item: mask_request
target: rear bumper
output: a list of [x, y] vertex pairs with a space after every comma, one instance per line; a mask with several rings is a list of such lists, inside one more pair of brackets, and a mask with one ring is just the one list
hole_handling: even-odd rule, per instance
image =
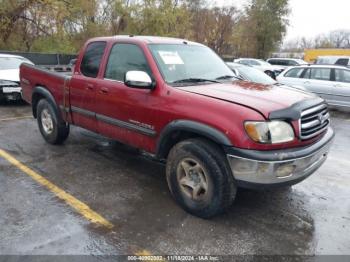
[[233, 174], [239, 186], [249, 188], [266, 188], [283, 186], [296, 184], [309, 176], [313, 173], [323, 164], [326, 159], [334, 137], [334, 131], [329, 127], [326, 134], [317, 142], [310, 146], [283, 150], [265, 151], [261, 151], [241, 149], [230, 147], [226, 148], [227, 157]]

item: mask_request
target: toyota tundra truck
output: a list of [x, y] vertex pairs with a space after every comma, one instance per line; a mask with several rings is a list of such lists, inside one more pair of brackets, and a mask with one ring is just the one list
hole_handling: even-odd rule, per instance
[[25, 63], [20, 67], [20, 80], [24, 99], [32, 105], [32, 110], [43, 138], [50, 144], [61, 144], [67, 139], [71, 125], [78, 126], [142, 150], [166, 164], [166, 177], [171, 194], [181, 207], [191, 214], [204, 218], [209, 218], [226, 210], [234, 201], [238, 187], [262, 189], [271, 187], [290, 186], [303, 180], [316, 171], [325, 162], [334, 134], [330, 122], [327, 105], [323, 99], [308, 93], [278, 86], [255, 84], [237, 79], [223, 61], [209, 48], [201, 44], [180, 39], [138, 36], [116, 36], [90, 39], [82, 48], [71, 76], [48, 71]]

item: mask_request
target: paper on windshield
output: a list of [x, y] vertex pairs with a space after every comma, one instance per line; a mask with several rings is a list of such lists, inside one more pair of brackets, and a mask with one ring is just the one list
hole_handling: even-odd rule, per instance
[[177, 52], [167, 51], [158, 51], [159, 54], [163, 61], [166, 65], [173, 65], [184, 64], [183, 60], [182, 59]]

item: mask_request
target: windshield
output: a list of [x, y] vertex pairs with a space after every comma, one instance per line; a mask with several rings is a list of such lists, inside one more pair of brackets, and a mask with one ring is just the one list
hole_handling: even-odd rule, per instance
[[27, 63], [29, 62], [30, 64], [30, 61], [24, 58], [4, 57], [0, 57], [0, 70], [17, 69], [19, 69], [19, 67], [22, 63], [26, 62]]
[[[176, 44], [150, 44], [149, 47], [153, 55], [164, 78], [167, 83], [194, 83], [190, 80], [207, 80], [208, 83], [213, 82], [218, 79], [227, 79], [235, 77], [232, 71], [227, 66], [210, 48], [198, 45]], [[199, 83], [206, 81], [197, 81]]]
[[246, 79], [252, 82], [268, 85], [272, 85], [276, 83], [278, 83], [277, 82], [267, 75], [261, 71], [251, 67], [245, 66], [240, 66], [242, 67], [238, 67], [237, 69], [242, 76]]

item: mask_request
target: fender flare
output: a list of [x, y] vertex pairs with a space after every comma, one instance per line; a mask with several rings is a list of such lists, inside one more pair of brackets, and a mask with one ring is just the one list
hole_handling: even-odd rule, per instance
[[156, 154], [161, 160], [165, 156], [167, 149], [167, 143], [170, 138], [171, 140], [171, 134], [178, 131], [183, 131], [197, 134], [201, 136], [209, 139], [220, 145], [227, 146], [232, 146], [232, 143], [224, 133], [210, 126], [199, 122], [188, 120], [176, 120], [169, 123], [162, 131], [159, 137], [156, 150]]
[[43, 97], [48, 100], [49, 103], [53, 106], [55, 111], [57, 115], [60, 119], [58, 120], [62, 121], [62, 117], [58, 108], [54, 97], [51, 93], [51, 92], [46, 89], [45, 87], [41, 86], [37, 86], [33, 89], [32, 96], [32, 110], [34, 118], [36, 118], [37, 117], [36, 112], [36, 106], [38, 101], [35, 100], [37, 95], [40, 95], [40, 97]]

